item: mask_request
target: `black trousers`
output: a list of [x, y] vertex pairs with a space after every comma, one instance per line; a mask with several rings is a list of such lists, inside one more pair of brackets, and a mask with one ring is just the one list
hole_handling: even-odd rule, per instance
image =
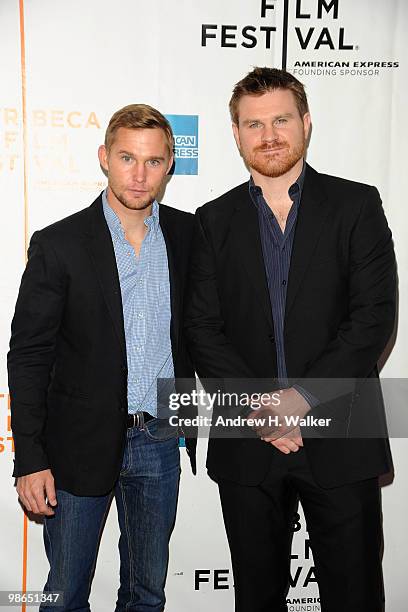
[[299, 499], [303, 508], [312, 549], [320, 595], [322, 612], [383, 612], [384, 606], [382, 571], [382, 523], [380, 490], [377, 478], [326, 490], [316, 484], [310, 471], [304, 449], [285, 455], [272, 447], [275, 456], [271, 470], [264, 482], [257, 486], [245, 486], [229, 481], [218, 481], [224, 520], [231, 553], [235, 587], [235, 612], [287, 612], [286, 599], [289, 584], [290, 552], [293, 530], [293, 521]]

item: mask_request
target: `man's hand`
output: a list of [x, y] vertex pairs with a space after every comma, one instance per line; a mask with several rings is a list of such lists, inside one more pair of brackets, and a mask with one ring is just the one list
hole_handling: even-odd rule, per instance
[[50, 516], [54, 515], [54, 510], [49, 506], [55, 506], [57, 502], [53, 476], [50, 469], [47, 469], [24, 476], [18, 477], [16, 490], [20, 499], [27, 510], [36, 514]]
[[303, 442], [299, 426], [295, 428], [287, 434], [276, 440], [263, 439], [271, 444], [280, 451], [285, 454], [289, 454], [291, 452], [297, 452], [301, 446], [303, 448]]
[[276, 440], [280, 438], [296, 428], [298, 424], [297, 420], [304, 417], [310, 409], [310, 405], [295, 388], [290, 388], [279, 391], [279, 400], [277, 400], [278, 393], [273, 393], [269, 394], [270, 399], [266, 401], [265, 393], [262, 403], [262, 407], [254, 411], [247, 416], [248, 419], [256, 419], [256, 423], [254, 429], [259, 437], [268, 442]]

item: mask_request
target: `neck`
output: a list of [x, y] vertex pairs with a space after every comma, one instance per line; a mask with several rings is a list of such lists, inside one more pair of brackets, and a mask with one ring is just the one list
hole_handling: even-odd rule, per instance
[[110, 206], [117, 215], [125, 232], [125, 234], [129, 232], [134, 232], [141, 229], [145, 230], [144, 220], [152, 214], [152, 204], [150, 204], [146, 207], [140, 210], [130, 209], [123, 205], [114, 195], [110, 188], [108, 186], [107, 195], [107, 199]]
[[263, 175], [252, 169], [251, 172], [254, 182], [257, 186], [261, 187], [264, 198], [269, 202], [280, 202], [288, 199], [288, 193], [289, 189], [301, 174], [303, 166], [303, 158], [301, 158], [288, 172], [278, 177], [268, 177]]

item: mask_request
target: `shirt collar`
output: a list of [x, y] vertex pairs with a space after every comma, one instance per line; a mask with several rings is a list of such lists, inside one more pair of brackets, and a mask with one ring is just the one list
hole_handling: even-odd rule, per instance
[[[306, 170], [306, 164], [303, 159], [303, 165], [301, 173], [297, 179], [289, 188], [288, 193], [291, 200], [295, 200], [298, 206], [299, 205], [304, 183], [305, 176]], [[258, 195], [262, 195], [262, 188], [256, 185], [251, 174], [249, 182], [249, 187], [250, 195], [256, 198]]]
[[[103, 212], [110, 232], [122, 239], [124, 239], [124, 231], [118, 216], [108, 203], [107, 196], [107, 188], [102, 193]], [[159, 225], [159, 203], [154, 199], [152, 206], [152, 210], [151, 215], [144, 220], [145, 225], [157, 232]]]

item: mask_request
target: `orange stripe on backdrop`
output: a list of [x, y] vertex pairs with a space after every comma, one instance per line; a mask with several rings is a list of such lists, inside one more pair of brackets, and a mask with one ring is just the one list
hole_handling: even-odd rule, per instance
[[25, 258], [28, 247], [28, 180], [27, 176], [28, 164], [28, 153], [27, 130], [27, 117], [26, 94], [26, 68], [25, 45], [25, 33], [24, 10], [24, 0], [19, 0], [20, 32], [21, 63], [22, 107], [23, 159], [24, 191], [24, 236]]
[[[26, 96], [26, 69], [25, 46], [25, 34], [24, 11], [24, 0], [19, 0], [20, 41], [21, 63], [22, 120], [23, 136], [23, 165], [24, 187], [24, 256], [27, 260], [28, 236], [28, 208], [27, 185], [27, 160], [28, 156], [27, 137], [27, 119]], [[28, 538], [28, 519], [24, 512], [23, 525], [23, 545], [22, 568], [22, 591], [26, 594], [27, 586], [27, 560]], [[24, 602], [20, 611], [26, 612], [26, 605]]]

